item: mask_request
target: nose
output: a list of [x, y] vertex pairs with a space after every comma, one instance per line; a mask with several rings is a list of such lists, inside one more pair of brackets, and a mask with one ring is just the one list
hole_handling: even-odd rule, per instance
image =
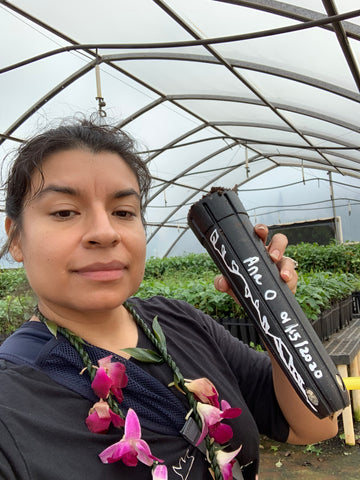
[[85, 232], [82, 239], [84, 246], [88, 248], [91, 247], [108, 247], [117, 245], [121, 239], [119, 230], [115, 226], [110, 215], [105, 211], [101, 210], [92, 213], [86, 220], [86, 225]]

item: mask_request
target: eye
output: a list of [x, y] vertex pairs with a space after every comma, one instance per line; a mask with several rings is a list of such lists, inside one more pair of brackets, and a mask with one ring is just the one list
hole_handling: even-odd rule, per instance
[[126, 210], [117, 210], [112, 214], [115, 216], [122, 218], [130, 218], [128, 219], [135, 217], [136, 215], [134, 212]]
[[61, 219], [65, 219], [73, 217], [78, 214], [77, 212], [70, 210], [65, 209], [63, 210], [59, 210], [51, 213], [51, 216]]

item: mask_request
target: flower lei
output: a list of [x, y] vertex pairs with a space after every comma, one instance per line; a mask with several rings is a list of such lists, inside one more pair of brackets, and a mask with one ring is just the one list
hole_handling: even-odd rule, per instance
[[[106, 433], [111, 423], [116, 427], [124, 427], [124, 436], [120, 441], [112, 445], [98, 455], [103, 463], [112, 463], [121, 459], [127, 466], [136, 466], [139, 460], [152, 468], [152, 480], [167, 480], [167, 467], [160, 464], [164, 461], [152, 455], [149, 445], [141, 438], [141, 427], [135, 411], [130, 408], [125, 417], [119, 406], [123, 399], [122, 389], [127, 385], [127, 378], [124, 364], [120, 362], [111, 362], [112, 356], [106, 357], [98, 361], [98, 366], [94, 366], [87, 352], [83, 347], [85, 342], [66, 328], [61, 327], [44, 317], [36, 306], [35, 314], [47, 327], [55, 337], [59, 331], [78, 352], [84, 364], [84, 368], [80, 373], [88, 372], [93, 390], [99, 399], [90, 410], [86, 422], [89, 430], [95, 433]], [[135, 321], [159, 352], [138, 348], [130, 348], [122, 350], [138, 360], [153, 363], [167, 363], [174, 375], [174, 385], [185, 394], [190, 406], [190, 411], [187, 416], [192, 415], [201, 432], [196, 447], [205, 439], [210, 471], [215, 480], [233, 480], [232, 469], [235, 462], [235, 458], [242, 446], [232, 452], [226, 452], [218, 444], [224, 444], [233, 436], [231, 426], [221, 423], [222, 419], [235, 417], [241, 414], [241, 408], [231, 408], [227, 401], [221, 400], [221, 410], [216, 389], [209, 380], [205, 378], [189, 381], [185, 380], [176, 364], [167, 352], [166, 338], [155, 316], [151, 330], [131, 305], [125, 302], [124, 306], [129, 312]]]

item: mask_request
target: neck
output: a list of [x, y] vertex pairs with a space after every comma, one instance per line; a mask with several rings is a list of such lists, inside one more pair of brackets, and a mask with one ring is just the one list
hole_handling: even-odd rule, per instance
[[115, 353], [122, 356], [121, 349], [126, 348], [132, 348], [136, 347], [138, 339], [138, 334], [137, 327], [132, 317], [123, 305], [109, 311], [83, 312], [78, 313], [73, 311], [69, 312], [61, 309], [53, 309], [43, 303], [39, 302], [39, 310], [45, 318], [55, 323], [59, 326], [67, 329], [88, 343]]

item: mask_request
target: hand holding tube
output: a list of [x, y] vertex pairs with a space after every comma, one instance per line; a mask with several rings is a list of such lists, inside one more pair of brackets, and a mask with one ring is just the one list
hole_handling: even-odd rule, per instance
[[189, 225], [228, 281], [234, 294], [256, 326], [265, 344], [277, 361], [302, 400], [319, 418], [324, 418], [344, 408], [350, 402], [345, 386], [334, 365], [296, 300], [282, 280], [276, 267], [270, 259], [265, 247], [259, 238], [254, 234], [253, 227], [242, 204], [234, 191], [221, 189], [212, 192], [191, 207], [188, 217]]

